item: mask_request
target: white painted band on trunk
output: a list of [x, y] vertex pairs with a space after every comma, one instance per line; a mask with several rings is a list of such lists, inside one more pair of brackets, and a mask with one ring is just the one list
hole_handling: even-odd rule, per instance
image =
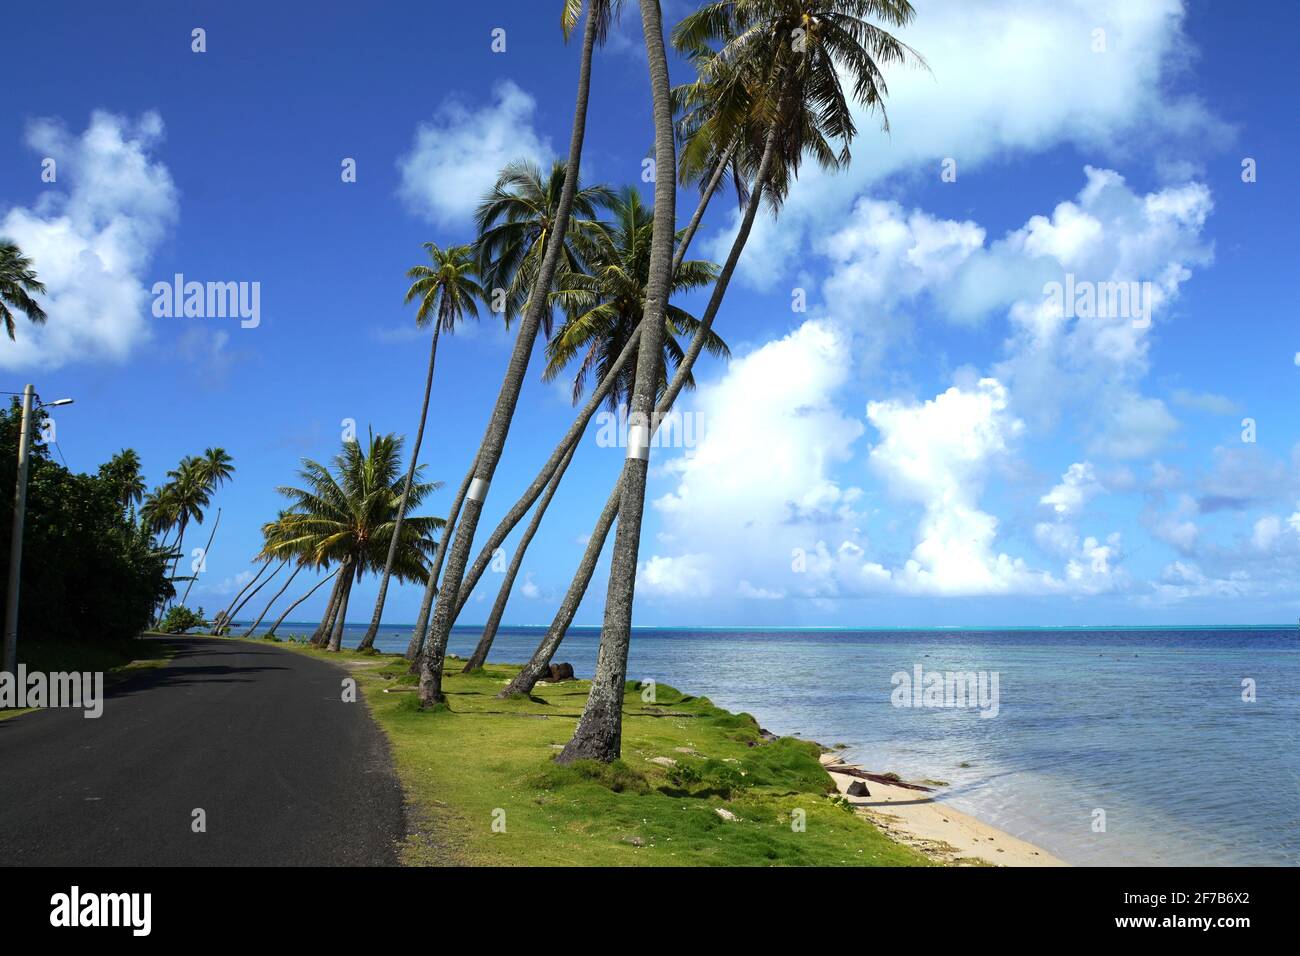
[[475, 477], [471, 482], [466, 496], [468, 500], [477, 501], [481, 502], [485, 496], [490, 482], [483, 479]]
[[627, 454], [627, 459], [649, 460], [650, 432], [648, 427], [640, 424], [630, 426], [628, 431]]

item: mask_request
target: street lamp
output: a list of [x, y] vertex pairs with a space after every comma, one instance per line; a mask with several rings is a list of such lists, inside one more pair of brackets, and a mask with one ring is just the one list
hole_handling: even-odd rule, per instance
[[11, 538], [4, 635], [3, 670], [13, 674], [17, 673], [16, 653], [22, 545], [30, 439], [32, 405], [38, 408], [72, 405], [74, 399], [66, 398], [45, 403], [37, 402], [33, 384], [27, 384], [24, 389], [14, 499], [14, 513]]

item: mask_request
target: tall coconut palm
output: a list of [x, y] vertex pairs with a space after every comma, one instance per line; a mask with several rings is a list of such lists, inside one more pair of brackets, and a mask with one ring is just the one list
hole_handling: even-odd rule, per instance
[[[505, 166], [491, 190], [479, 204], [475, 217], [479, 235], [475, 245], [485, 286], [492, 291], [493, 304], [500, 302], [507, 323], [526, 311], [529, 296], [537, 282], [548, 243], [555, 234], [566, 174], [565, 164], [556, 160], [547, 176], [532, 162], [519, 160]], [[560, 259], [556, 271], [581, 271], [586, 247], [602, 233], [597, 210], [613, 196], [608, 187], [601, 185], [583, 187], [580, 183], [575, 190], [568, 226], [557, 247]], [[541, 329], [547, 338], [551, 332], [551, 309], [541, 311]]]
[[620, 755], [621, 713], [626, 667], [626, 649], [630, 636], [631, 606], [649, 455], [649, 423], [661, 374], [664, 321], [671, 284], [675, 223], [676, 152], [673, 106], [659, 0], [639, 0], [652, 98], [654, 126], [655, 183], [653, 229], [643, 311], [644, 321], [638, 351], [629, 420], [631, 424], [621, 480], [622, 494], [597, 665], [587, 702], [572, 739], [556, 758], [565, 763], [590, 757], [608, 762]]
[[467, 563], [486, 494], [499, 462], [540, 325], [551, 306], [548, 296], [561, 257], [577, 190], [590, 88], [592, 57], [595, 46], [607, 36], [608, 30], [621, 8], [621, 0], [565, 0], [561, 21], [566, 38], [570, 35], [585, 6], [586, 10], [575, 107], [564, 180], [552, 227], [526, 303], [511, 358], [487, 430], [472, 463], [472, 478], [466, 495], [452, 545], [447, 557], [445, 577], [457, 587], [442, 587], [439, 592], [426, 645], [420, 657], [419, 701], [424, 708], [443, 701], [441, 686], [443, 665], [459, 583]]
[[478, 264], [471, 248], [467, 245], [453, 246], [444, 250], [432, 241], [423, 244], [431, 260], [431, 265], [419, 264], [408, 270], [407, 277], [413, 280], [405, 296], [406, 304], [417, 298], [420, 303], [415, 316], [417, 326], [423, 328], [433, 321], [429, 359], [420, 417], [395, 522], [395, 529], [380, 580], [377, 598], [371, 621], [358, 648], [363, 650], [371, 647], [378, 633], [398, 542], [425, 428], [433, 381], [439, 336], [442, 331], [452, 334], [457, 323], [468, 316], [478, 319], [477, 300], [486, 296], [477, 280]]
[[[550, 381], [559, 376], [575, 357], [581, 356], [573, 387], [574, 404], [581, 400], [587, 377], [595, 372], [601, 381], [612, 378], [606, 401], [612, 410], [631, 400], [633, 389], [633, 363], [618, 361], [639, 326], [648, 282], [653, 233], [653, 217], [635, 187], [622, 189], [608, 207], [612, 215], [606, 232], [587, 257], [591, 273], [564, 273], [553, 296], [568, 317], [547, 345], [548, 362], [543, 376]], [[559, 469], [553, 474], [508, 567], [482, 635], [465, 667], [467, 671], [483, 666], [526, 551], [536, 533], [576, 446], [571, 446]], [[677, 336], [696, 332], [700, 321], [670, 301], [664, 312], [663, 356], [658, 394], [669, 385], [664, 370], [679, 363], [683, 353]], [[711, 262], [694, 260], [681, 262], [673, 274], [671, 294], [683, 293], [708, 284], [718, 271]], [[488, 553], [482, 552], [463, 582], [456, 612], [462, 610], [487, 563]], [[711, 332], [706, 335], [706, 346], [713, 355], [729, 355], [723, 339]]]
[[[344, 442], [341, 453], [334, 458], [332, 469], [306, 458], [299, 473], [306, 486], [278, 488], [292, 503], [281, 519], [276, 551], [308, 555], [314, 563], [339, 563], [342, 585], [328, 647], [336, 652], [340, 647], [351, 586], [368, 572], [379, 572], [385, 567], [390, 542], [395, 535], [400, 539], [390, 572], [401, 581], [422, 580], [428, 572], [427, 561], [433, 549], [431, 537], [443, 524], [442, 518], [407, 516], [399, 530], [396, 517], [404, 489], [401, 462], [402, 439], [392, 435], [375, 436], [372, 431], [365, 446], [355, 441]], [[442, 483], [414, 481], [407, 494], [408, 507], [416, 507]]]
[[324, 584], [337, 576], [339, 569], [337, 567], [326, 576], [317, 581], [308, 591], [289, 605], [276, 620], [264, 636], [269, 637], [274, 636], [278, 628], [293, 610], [307, 600]]
[[[886, 91], [880, 65], [905, 61], [914, 53], [889, 33], [864, 18], [873, 16], [899, 27], [911, 21], [914, 12], [908, 0], [716, 0], [685, 18], [674, 33], [679, 47], [698, 52], [712, 42], [720, 46], [716, 56], [704, 58], [712, 73], [701, 78], [722, 87], [716, 102], [750, 104], [707, 133], [715, 139], [703, 153], [715, 153], [722, 144], [740, 143], [744, 167], [754, 169], [753, 191], [736, 238], [713, 291], [700, 327], [710, 328], [753, 223], [763, 190], [777, 165], [782, 171], [772, 195], [780, 198], [807, 150], [825, 166], [836, 167], [849, 161], [849, 143], [857, 130], [841, 82], [841, 68], [854, 82], [852, 98], [869, 109], [882, 109]], [[586, 707], [573, 736], [557, 759], [563, 762], [586, 758], [610, 761], [620, 756], [621, 714], [647, 464], [628, 457], [615, 492], [620, 497], [615, 538], [597, 666]], [[654, 47], [663, 48], [655, 0], [641, 0], [652, 78], [657, 66]], [[690, 369], [703, 344], [698, 334], [678, 369], [677, 379]], [[648, 389], [638, 370], [638, 397], [645, 408]], [[828, 137], [844, 144], [838, 154], [828, 149]], [[660, 107], [656, 102], [656, 147], [659, 142]], [[762, 152], [754, 147], [762, 129]], [[657, 77], [651, 88], [660, 95]]]
[[190, 522], [202, 523], [203, 510], [210, 502], [211, 490], [206, 467], [201, 459], [187, 455], [177, 467], [167, 473], [174, 498], [177, 535], [174, 544], [176, 551], [172, 572], [174, 579], [180, 558], [183, 553], [183, 538]]
[[[452, 619], [453, 625], [465, 605], [466, 598], [481, 577], [496, 550], [546, 489], [550, 488], [563, 464], [569, 460], [573, 450], [592, 417], [613, 388], [624, 378], [624, 370], [634, 358], [641, 333], [639, 320], [617, 357], [613, 358], [599, 383], [533, 480], [491, 534], [463, 579], [464, 587], [459, 591]], [[718, 152], [716, 164], [707, 178], [701, 180], [701, 194], [695, 211], [685, 229], [680, 233], [673, 261], [674, 275], [681, 265], [708, 206], [727, 171], [733, 167], [735, 159], [734, 146], [727, 146]], [[408, 659], [414, 659], [422, 649], [438, 572], [446, 547], [448, 535], [454, 524], [474, 472], [472, 468], [465, 478], [454, 502], [442, 543], [407, 652]], [[697, 331], [691, 342], [703, 342], [708, 333], [705, 329], [703, 334]]]
[[[566, 321], [546, 345], [547, 363], [542, 377], [549, 382], [560, 376], [576, 357], [581, 356], [572, 386], [574, 405], [582, 398], [588, 378], [594, 374], [599, 382], [612, 372], [614, 380], [605, 401], [612, 411], [632, 398], [634, 365], [630, 362], [615, 370], [614, 365], [639, 324], [646, 296], [654, 225], [651, 212], [634, 187], [625, 187], [608, 206], [612, 218], [605, 235], [589, 256], [589, 272], [565, 272], [553, 297], [566, 313]], [[677, 367], [684, 354], [677, 337], [696, 333], [700, 320], [669, 301], [664, 310], [663, 354], [657, 396], [667, 387], [666, 367]], [[718, 274], [718, 266], [703, 260], [682, 261], [671, 278], [670, 297], [708, 285]], [[704, 346], [714, 356], [728, 356], [727, 346], [715, 332], [707, 331]], [[694, 388], [694, 378], [688, 378], [687, 387]]]
[[143, 499], [147, 486], [142, 473], [142, 466], [138, 453], [131, 449], [124, 449], [112, 456], [109, 461], [100, 466], [99, 474], [114, 490], [115, 500], [134, 525], [134, 509]]
[[[222, 448], [210, 447], [200, 456], [187, 456], [176, 469], [168, 472], [177, 533], [172, 573], [173, 579], [183, 553], [183, 538], [190, 521], [201, 524], [203, 520], [203, 509], [209, 505], [213, 492], [234, 474], [231, 456]], [[215, 525], [208, 543], [215, 533]]]
[[235, 470], [231, 456], [222, 447], [209, 447], [195, 461], [200, 477], [210, 491], [214, 491], [221, 486], [233, 476]]
[[47, 315], [32, 296], [45, 294], [46, 289], [32, 266], [32, 262], [13, 241], [0, 239], [0, 318], [10, 339], [14, 341], [16, 329], [14, 311], [22, 312], [34, 324], [42, 324], [46, 321]]
[[[480, 234], [474, 246], [493, 308], [500, 310], [507, 325], [521, 312], [527, 313], [527, 298], [540, 274], [550, 237], [555, 235], [565, 191], [567, 166], [556, 161], [546, 179], [536, 165], [523, 161], [507, 165], [477, 210], [476, 219]], [[602, 224], [596, 219], [599, 207], [613, 195], [605, 186], [582, 187], [579, 183], [572, 198], [570, 220], [557, 252], [565, 271], [581, 270], [584, 251], [602, 234]], [[408, 657], [422, 649], [433, 600], [438, 592], [438, 576], [460, 511], [474, 477], [476, 462], [468, 471], [453, 506], [425, 591], [417, 624], [408, 647]], [[548, 339], [552, 332], [552, 314], [549, 308], [542, 314], [541, 329]], [[566, 14], [565, 35], [572, 26], [567, 17], [581, 15], [581, 3], [572, 3]], [[606, 28], [597, 20], [594, 24], [602, 39]]]

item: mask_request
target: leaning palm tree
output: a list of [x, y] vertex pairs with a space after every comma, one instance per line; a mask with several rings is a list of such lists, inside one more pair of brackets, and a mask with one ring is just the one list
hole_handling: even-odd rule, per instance
[[[556, 236], [559, 255], [558, 271], [581, 271], [586, 247], [602, 232], [596, 211], [613, 196], [607, 186], [576, 186], [569, 223], [563, 238], [557, 237], [558, 218], [566, 174], [564, 163], [556, 161], [545, 178], [539, 166], [523, 159], [506, 165], [492, 188], [480, 203], [475, 217], [479, 235], [474, 245], [485, 287], [491, 290], [495, 305], [499, 302], [507, 324], [526, 311], [529, 297], [537, 283], [548, 242]], [[551, 331], [551, 310], [544, 309], [541, 316], [541, 329], [548, 338]]]
[[455, 585], [441, 587], [420, 662], [419, 700], [423, 708], [443, 701], [441, 686], [443, 664], [459, 583], [467, 563], [488, 488], [499, 463], [539, 328], [551, 307], [548, 296], [561, 256], [575, 203], [588, 108], [593, 50], [604, 39], [621, 6], [621, 0], [565, 0], [561, 22], [566, 39], [571, 33], [585, 5], [586, 13], [574, 115], [564, 178], [551, 229], [526, 302], [511, 358], [487, 429], [471, 465], [467, 489], [451, 549], [447, 557], [445, 577]]
[[[290, 507], [280, 519], [275, 551], [307, 555], [314, 564], [338, 563], [340, 588], [332, 610], [326, 611], [330, 621], [328, 649], [339, 651], [351, 588], [365, 573], [383, 571], [393, 536], [399, 539], [390, 573], [401, 581], [422, 580], [428, 572], [427, 561], [434, 547], [430, 537], [444, 524], [441, 518], [408, 516], [398, 529], [396, 518], [403, 492], [401, 452], [402, 440], [394, 435], [375, 436], [372, 432], [365, 447], [355, 441], [344, 442], [342, 450], [334, 459], [333, 470], [317, 462], [305, 459], [300, 474], [305, 487], [283, 487], [277, 490], [290, 500]], [[415, 507], [442, 483], [414, 481], [407, 494], [408, 507]]]
[[[203, 523], [203, 508], [207, 507], [214, 491], [232, 477], [235, 470], [230, 455], [221, 447], [208, 447], [201, 456], [187, 456], [177, 469], [167, 472], [175, 507], [177, 537], [174, 545], [176, 549], [172, 572], [173, 579], [183, 551], [183, 537], [189, 522]], [[205, 556], [217, 529], [215, 523], [203, 552]], [[181, 603], [187, 596], [194, 579], [192, 575]]]
[[209, 504], [212, 487], [209, 482], [207, 469], [202, 459], [188, 456], [180, 462], [178, 467], [167, 473], [174, 497], [176, 513], [176, 528], [177, 536], [174, 543], [177, 552], [173, 565], [172, 574], [174, 578], [180, 557], [183, 553], [183, 537], [190, 522], [201, 523], [203, 519], [203, 509]]
[[[915, 13], [907, 0], [715, 0], [685, 18], [673, 34], [675, 43], [707, 68], [700, 79], [716, 88], [715, 102], [726, 105], [745, 104], [711, 128], [702, 123], [694, 127], [712, 140], [699, 151], [709, 156], [736, 142], [742, 169], [753, 169], [752, 193], [731, 250], [714, 287], [700, 328], [710, 328], [750, 231], [764, 188], [772, 181], [774, 188], [769, 201], [782, 198], [805, 150], [830, 169], [849, 162], [849, 143], [856, 132], [849, 101], [841, 84], [841, 70], [853, 81], [852, 98], [869, 109], [882, 110], [886, 89], [880, 65], [906, 61], [914, 52], [885, 30], [864, 18], [873, 16], [897, 27], [909, 23]], [[574, 734], [557, 759], [564, 763], [588, 757], [608, 762], [620, 755], [622, 707], [647, 463], [630, 453], [613, 496], [618, 495], [617, 524], [597, 667], [588, 700]], [[654, 92], [660, 96], [657, 52], [663, 51], [656, 0], [641, 0]], [[639, 367], [633, 413], [650, 411], [650, 388]], [[674, 379], [688, 372], [704, 343], [697, 333]], [[655, 113], [658, 148], [661, 111], [657, 100]], [[659, 357], [642, 350], [639, 365]], [[830, 139], [843, 143], [838, 154], [829, 147]], [[671, 386], [665, 400], [676, 397]]]
[[[589, 376], [602, 382], [608, 374], [615, 376], [605, 401], [612, 411], [632, 398], [634, 365], [614, 366], [640, 322], [647, 289], [654, 225], [651, 212], [634, 186], [624, 188], [609, 204], [612, 222], [589, 258], [590, 272], [567, 272], [561, 275], [553, 298], [563, 309], [567, 319], [547, 344], [544, 380], [553, 382], [575, 359], [581, 356], [571, 388], [575, 406], [582, 397]], [[681, 335], [692, 335], [701, 327], [698, 319], [670, 302], [664, 309], [663, 355], [656, 395], [661, 395], [668, 385], [666, 369], [678, 366], [684, 353], [678, 340]], [[669, 295], [674, 296], [708, 285], [717, 275], [719, 267], [705, 260], [684, 261], [673, 272]], [[728, 348], [718, 334], [705, 330], [705, 347], [713, 356], [728, 357]], [[685, 387], [694, 388], [694, 376], [690, 376]]]
[[639, 0], [652, 98], [656, 179], [652, 237], [644, 306], [644, 321], [638, 350], [629, 420], [628, 450], [623, 465], [620, 515], [612, 559], [601, 640], [602, 648], [586, 705], [572, 739], [556, 758], [562, 763], [590, 757], [611, 762], [620, 752], [622, 701], [626, 671], [626, 646], [630, 636], [631, 606], [649, 455], [649, 422], [661, 373], [664, 320], [672, 280], [675, 216], [676, 158], [673, 106], [659, 0]]
[[[475, 213], [480, 235], [475, 245], [482, 275], [494, 309], [499, 309], [508, 326], [519, 313], [527, 313], [528, 296], [538, 282], [552, 235], [558, 237], [557, 252], [565, 272], [581, 271], [585, 253], [604, 232], [596, 211], [613, 196], [606, 186], [574, 187], [569, 224], [562, 235], [557, 231], [566, 188], [567, 169], [564, 163], [554, 162], [549, 177], [544, 178], [538, 166], [524, 161], [508, 164]], [[451, 510], [424, 595], [417, 623], [407, 653], [411, 657], [422, 648], [432, 602], [437, 592], [438, 576], [461, 508], [474, 478], [475, 463], [467, 474]], [[552, 330], [551, 309], [542, 312], [541, 329], [548, 339]], [[581, 14], [581, 3], [574, 2], [565, 16]], [[566, 35], [571, 25], [566, 18]]]
[[32, 266], [32, 262], [12, 240], [0, 239], [0, 318], [10, 339], [15, 340], [15, 330], [14, 311], [22, 312], [34, 324], [42, 324], [46, 321], [47, 315], [32, 296], [45, 294], [46, 289]]
[[[648, 282], [653, 233], [653, 216], [636, 189], [628, 186], [608, 205], [612, 217], [606, 232], [587, 259], [592, 273], [563, 273], [553, 297], [568, 317], [547, 345], [548, 363], [543, 374], [546, 380], [556, 379], [575, 358], [581, 357], [572, 389], [575, 405], [581, 399], [588, 376], [596, 374], [601, 381], [613, 376], [606, 402], [612, 410], [629, 401], [633, 392], [632, 363], [617, 363], [639, 325]], [[549, 482], [513, 555], [478, 645], [465, 665], [466, 672], [482, 666], [488, 654], [525, 555], [576, 447], [572, 446]], [[657, 395], [668, 387], [665, 369], [678, 366], [683, 352], [677, 337], [697, 332], [700, 320], [670, 302], [664, 310], [663, 356]], [[674, 270], [670, 294], [684, 293], [708, 284], [716, 275], [717, 267], [705, 260], [684, 261]], [[476, 562], [462, 585], [457, 611], [462, 610], [487, 563]], [[705, 346], [712, 354], [725, 357], [730, 354], [721, 338], [709, 331]], [[695, 386], [692, 377], [686, 387]]]
[[203, 454], [195, 459], [199, 475], [209, 491], [214, 491], [227, 482], [233, 475], [235, 470], [231, 456], [222, 447], [208, 447]]
[[[571, 458], [572, 452], [591, 419], [609, 393], [624, 376], [624, 370], [634, 358], [642, 327], [639, 321], [617, 357], [612, 360], [600, 381], [542, 467], [517, 501], [506, 513], [483, 546], [474, 562], [457, 587], [458, 598], [451, 619], [453, 626], [465, 604], [465, 598], [481, 577], [496, 550], [542, 494], [553, 486], [556, 475]], [[732, 170], [743, 204], [745, 193], [738, 166], [738, 145], [735, 141], [718, 150], [712, 170], [700, 172], [700, 197], [693, 215], [679, 236], [673, 260], [674, 275], [681, 265], [711, 201], [728, 170]], [[423, 648], [435, 586], [448, 539], [474, 474], [473, 467], [464, 478], [453, 504], [440, 548], [406, 655], [408, 659], [415, 660]], [[688, 356], [697, 354], [708, 334], [706, 328], [693, 337]]]
[[467, 315], [478, 318], [476, 300], [485, 298], [484, 290], [477, 281], [478, 265], [470, 246], [462, 245], [441, 249], [436, 243], [428, 242], [423, 245], [430, 257], [432, 265], [419, 264], [407, 271], [408, 278], [414, 280], [406, 294], [405, 303], [418, 299], [420, 303], [415, 317], [417, 326], [423, 328], [433, 321], [433, 332], [421, 412], [395, 522], [396, 526], [380, 580], [376, 603], [369, 626], [359, 646], [361, 650], [370, 649], [378, 633], [398, 542], [425, 428], [435, 368], [437, 348], [440, 332], [453, 333], [457, 323]]

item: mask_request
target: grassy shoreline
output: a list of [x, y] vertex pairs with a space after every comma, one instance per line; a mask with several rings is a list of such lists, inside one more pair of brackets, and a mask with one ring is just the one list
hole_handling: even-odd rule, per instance
[[931, 861], [915, 850], [889, 838], [842, 800], [819, 760], [822, 747], [792, 738], [765, 739], [750, 714], [734, 714], [660, 683], [649, 701], [630, 683], [625, 707], [623, 759], [608, 767], [588, 762], [562, 768], [550, 760], [571, 734], [590, 686], [587, 680], [538, 685], [531, 700], [500, 700], [495, 696], [519, 668], [495, 663], [467, 676], [451, 658], [445, 683], [449, 709], [421, 713], [405, 660], [399, 655], [324, 652], [297, 642], [275, 642], [277, 646], [339, 664], [353, 675], [374, 718], [387, 735], [408, 804], [411, 831], [401, 854], [404, 864], [541, 865], [928, 865]]

